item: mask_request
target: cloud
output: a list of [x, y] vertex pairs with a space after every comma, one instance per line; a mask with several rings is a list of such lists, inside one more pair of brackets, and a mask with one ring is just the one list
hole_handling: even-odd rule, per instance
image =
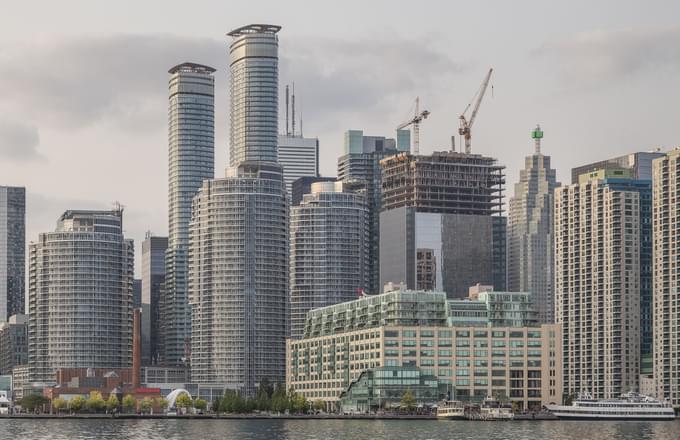
[[30, 161], [44, 159], [37, 149], [40, 140], [38, 130], [35, 126], [0, 120], [0, 158], [16, 161]]
[[548, 42], [533, 51], [533, 55], [554, 65], [560, 74], [572, 83], [577, 83], [588, 86], [634, 77], [652, 70], [672, 69], [677, 70], [680, 66], [680, 28], [667, 28], [663, 29], [629, 29], [606, 31], [594, 31], [575, 34], [569, 38]]

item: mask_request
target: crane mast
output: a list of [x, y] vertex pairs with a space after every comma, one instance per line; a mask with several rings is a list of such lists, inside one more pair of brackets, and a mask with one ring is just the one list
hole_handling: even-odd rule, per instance
[[416, 97], [415, 104], [415, 109], [413, 118], [399, 125], [396, 129], [397, 131], [407, 127], [411, 125], [413, 126], [413, 142], [411, 152], [415, 155], [419, 154], [419, 131], [420, 123], [430, 115], [430, 113], [427, 109], [420, 112], [419, 105], [419, 97]]
[[[467, 106], [459, 118], [460, 124], [458, 131], [460, 135], [464, 137], [465, 149], [465, 153], [468, 154], [471, 152], [471, 129], [475, 120], [483, 98], [489, 83], [493, 68], [490, 68], [486, 76], [479, 89], [473, 98], [473, 99]], [[472, 105], [474, 104], [473, 110], [469, 120], [467, 120], [465, 115]]]

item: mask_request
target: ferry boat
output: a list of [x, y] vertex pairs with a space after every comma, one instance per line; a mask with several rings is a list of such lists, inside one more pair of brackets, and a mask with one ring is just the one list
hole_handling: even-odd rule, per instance
[[465, 408], [462, 402], [453, 400], [448, 400], [441, 403], [437, 406], [436, 415], [438, 419], [454, 420], [459, 419], [465, 419]]
[[638, 393], [630, 392], [622, 395], [620, 399], [604, 399], [600, 400], [594, 399], [590, 393], [581, 393], [571, 405], [546, 405], [547, 409], [560, 419], [600, 420], [604, 419], [617, 420], [675, 420], [675, 413], [673, 408], [667, 401], [660, 401], [654, 398]]
[[491, 397], [487, 397], [481, 405], [480, 408], [480, 419], [483, 420], [495, 421], [514, 420], [514, 414], [512, 411], [512, 407], [510, 403], [503, 403]]

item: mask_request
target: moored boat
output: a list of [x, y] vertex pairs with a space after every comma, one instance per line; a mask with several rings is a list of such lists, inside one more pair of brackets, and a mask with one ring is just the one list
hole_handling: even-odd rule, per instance
[[436, 410], [436, 415], [438, 419], [454, 420], [457, 419], [465, 419], [465, 408], [462, 402], [453, 400], [449, 400], [439, 403]]
[[595, 399], [588, 393], [580, 393], [577, 399], [573, 401], [571, 405], [547, 405], [547, 409], [560, 419], [589, 420], [674, 420], [676, 416], [673, 408], [669, 403], [638, 393], [630, 392], [622, 395], [620, 399]]

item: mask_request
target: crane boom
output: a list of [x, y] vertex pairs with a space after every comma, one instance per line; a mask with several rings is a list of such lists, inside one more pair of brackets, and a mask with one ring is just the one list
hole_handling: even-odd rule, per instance
[[[479, 89], [473, 98], [473, 99], [467, 106], [459, 118], [460, 121], [459, 134], [464, 136], [465, 144], [465, 151], [468, 155], [471, 151], [471, 129], [476, 117], [490, 80], [494, 68], [490, 68], [486, 76]], [[465, 115], [474, 102], [474, 107], [469, 122], [466, 118]]]
[[430, 113], [427, 109], [420, 112], [419, 107], [419, 97], [416, 96], [414, 117], [408, 120], [397, 126], [396, 130], [400, 130], [405, 128], [413, 124], [413, 137], [412, 154], [419, 154], [419, 129], [420, 123], [430, 115]]

